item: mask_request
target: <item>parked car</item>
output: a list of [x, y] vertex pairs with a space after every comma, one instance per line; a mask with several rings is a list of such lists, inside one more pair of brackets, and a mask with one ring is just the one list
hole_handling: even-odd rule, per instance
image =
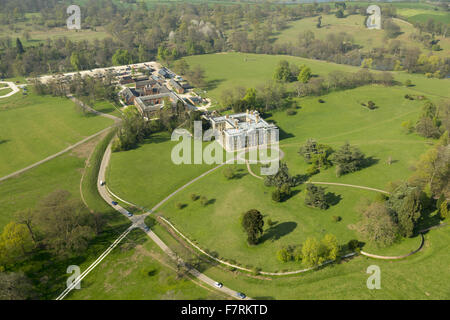
[[215, 282], [216, 283], [214, 285], [218, 288], [222, 288], [223, 286], [223, 284], [219, 282]]
[[239, 298], [244, 299], [246, 298], [246, 295], [242, 293], [238, 292], [237, 295]]
[[115, 205], [119, 204], [115, 201], [110, 202], [113, 204], [111, 205]]
[[148, 226], [145, 226], [144, 229], [147, 233], [150, 229]]
[[132, 217], [134, 215], [128, 211], [126, 213], [128, 217]]
[[106, 182], [102, 180], [100, 180], [100, 185], [103, 186], [107, 183]]

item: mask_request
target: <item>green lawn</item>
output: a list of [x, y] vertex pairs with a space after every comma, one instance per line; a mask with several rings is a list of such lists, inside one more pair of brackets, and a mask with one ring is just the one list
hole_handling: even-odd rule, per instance
[[26, 97], [20, 93], [4, 99], [0, 99], [0, 177], [8, 174], [32, 164], [68, 147], [86, 137], [95, 133], [112, 124], [112, 120], [93, 115], [83, 115], [69, 99], [47, 96], [39, 96], [31, 92]]
[[[362, 198], [374, 199], [375, 192], [332, 186], [327, 187], [327, 192], [334, 196], [337, 203], [326, 211], [315, 210], [304, 206], [304, 186], [299, 187], [292, 198], [281, 204], [274, 204], [270, 198], [271, 189], [263, 186], [263, 182], [247, 174], [246, 166], [239, 166], [239, 179], [226, 181], [220, 169], [201, 179], [178, 194], [160, 208], [160, 213], [171, 220], [177, 228], [205, 249], [216, 252], [222, 258], [269, 271], [285, 269], [298, 269], [297, 265], [280, 263], [276, 258], [276, 251], [283, 245], [300, 243], [309, 236], [321, 237], [327, 232], [335, 234], [342, 245], [358, 235], [348, 227], [360, 219], [356, 209]], [[337, 178], [333, 167], [312, 177], [313, 181], [337, 182], [385, 189], [389, 182], [408, 178], [411, 173], [410, 169], [429, 146], [429, 141], [414, 134], [407, 134], [402, 131], [401, 123], [406, 120], [416, 121], [424, 101], [404, 99], [405, 94], [415, 95], [424, 94], [433, 101], [440, 101], [448, 91], [448, 80], [427, 79], [422, 76], [395, 72], [396, 79], [402, 82], [410, 78], [415, 86], [407, 88], [403, 86], [386, 87], [375, 85], [331, 93], [321, 97], [326, 103], [319, 103], [317, 97], [296, 98], [297, 114], [289, 117], [284, 111], [272, 112], [267, 119], [277, 124], [281, 130], [280, 143], [292, 175], [305, 173], [307, 165], [297, 152], [306, 139], [313, 138], [336, 149], [346, 141], [359, 147], [371, 161], [368, 167], [358, 172]], [[205, 171], [210, 167], [187, 165], [176, 166], [169, 160], [173, 143], [168, 141], [157, 142], [153, 141], [134, 150], [113, 155], [108, 173], [109, 185], [120, 197], [149, 208], [191, 179]], [[292, 57], [230, 53], [189, 57], [186, 58], [190, 64], [201, 63], [205, 68], [208, 81], [217, 87], [210, 89], [208, 93], [215, 96], [235, 85], [253, 86], [270, 79], [276, 64], [281, 58], [309, 65], [314, 73], [323, 75], [332, 70], [359, 70], [352, 67]], [[262, 244], [251, 248], [246, 245], [245, 236], [239, 225], [239, 216], [253, 207], [259, 210], [278, 224], [267, 233]], [[417, 246], [418, 238], [414, 238], [382, 251], [369, 245], [364, 248], [369, 251], [384, 254], [405, 254]], [[204, 207], [190, 199], [192, 192], [210, 198], [210, 204]], [[370, 111], [360, 104], [369, 100], [374, 101], [378, 108]], [[338, 223], [331, 221], [334, 215], [343, 217], [342, 221]], [[393, 161], [390, 166], [385, 163], [390, 156]], [[185, 204], [183, 209], [177, 209], [177, 203]]]
[[191, 180], [214, 166], [205, 164], [199, 165], [177, 165], [172, 162], [171, 157], [171, 150], [179, 142], [171, 142], [169, 133], [159, 133], [154, 135], [143, 144], [136, 149], [124, 152], [113, 153], [111, 159], [107, 172], [107, 182], [110, 189], [121, 198], [147, 208], [151, 208], [171, 193]]
[[[360, 67], [355, 67], [316, 60], [297, 57], [278, 55], [267, 55], [236, 53], [220, 53], [214, 54], [191, 56], [183, 58], [192, 66], [201, 65], [205, 71], [205, 77], [208, 84], [207, 95], [217, 100], [221, 100], [221, 96], [237, 86], [241, 86], [245, 88], [259, 86], [272, 79], [276, 66], [280, 60], [286, 60], [290, 62], [299, 65], [305, 64], [311, 68], [313, 74], [324, 76], [334, 70], [352, 72], [360, 71]], [[417, 93], [432, 94], [438, 96], [447, 96], [450, 88], [450, 80], [428, 79], [424, 75], [416, 74], [410, 74], [403, 72], [392, 72], [396, 79], [402, 83], [409, 78], [415, 86], [410, 89]]]
[[[332, 264], [318, 270], [308, 272], [293, 276], [273, 277], [269, 278], [261, 276], [256, 277], [248, 274], [235, 271], [231, 271], [227, 268], [209, 263], [203, 263], [199, 266], [199, 270], [214, 279], [235, 290], [243, 292], [252, 298], [269, 300], [276, 299], [396, 299], [449, 299], [450, 293], [447, 286], [443, 283], [449, 258], [448, 243], [450, 239], [450, 227], [429, 231], [425, 236], [425, 245], [422, 251], [406, 259], [394, 261], [385, 261], [372, 259], [361, 256], [336, 264]], [[184, 259], [191, 259], [193, 254], [170, 235], [165, 228], [158, 223], [153, 229], [158, 236]], [[365, 272], [370, 265], [378, 265], [381, 270], [381, 290], [368, 290], [365, 283], [370, 275]], [[418, 239], [414, 245], [418, 245]]]
[[[239, 178], [227, 182], [222, 173], [223, 169], [214, 172], [186, 188], [160, 208], [160, 213], [171, 220], [177, 228], [199, 244], [202, 248], [217, 252], [220, 257], [269, 271], [299, 268], [294, 264], [282, 264], [276, 258], [276, 252], [282, 245], [299, 244], [309, 236], [321, 237], [326, 233], [334, 233], [342, 244], [358, 235], [348, 227], [358, 221], [357, 207], [362, 198], [373, 199], [376, 192], [333, 186], [327, 187], [327, 192], [339, 203], [324, 212], [304, 206], [304, 186], [299, 187], [294, 196], [284, 203], [276, 204], [270, 198], [271, 188], [265, 187], [261, 181], [249, 175], [245, 166], [237, 166]], [[284, 112], [275, 112], [267, 119], [274, 122], [282, 129], [280, 145], [292, 174], [303, 174], [308, 166], [296, 152], [307, 138], [315, 138], [320, 142], [329, 144], [336, 149], [346, 141], [358, 146], [373, 161], [370, 166], [358, 172], [336, 178], [333, 167], [311, 178], [315, 181], [337, 182], [385, 189], [388, 182], [407, 178], [411, 173], [410, 168], [422, 153], [429, 147], [426, 140], [414, 134], [406, 134], [402, 131], [401, 122], [409, 119], [414, 120], [418, 117], [423, 101], [411, 101], [404, 98], [405, 93], [415, 94], [409, 88], [401, 87], [366, 86], [350, 90], [335, 92], [322, 97], [326, 103], [319, 103], [316, 97], [298, 99], [299, 108], [296, 115], [290, 117]], [[149, 208], [164, 198], [184, 183], [208, 169], [204, 166], [184, 165], [176, 166], [169, 160], [173, 142], [148, 143], [135, 150], [113, 154], [109, 174], [109, 185], [120, 197]], [[267, 233], [262, 244], [255, 247], [247, 247], [245, 237], [239, 225], [239, 216], [253, 207], [259, 210], [278, 224]], [[401, 254], [409, 252], [417, 246], [417, 239], [411, 239], [387, 250], [376, 250], [372, 246], [367, 248], [378, 253]], [[190, 199], [192, 192], [210, 198], [210, 204], [204, 207]], [[360, 103], [372, 99], [379, 108], [372, 111], [362, 107]], [[331, 221], [334, 215], [343, 217], [342, 221], [337, 223]], [[176, 208], [177, 202], [186, 205], [182, 210]], [[390, 155], [394, 163], [387, 165], [386, 160]]]

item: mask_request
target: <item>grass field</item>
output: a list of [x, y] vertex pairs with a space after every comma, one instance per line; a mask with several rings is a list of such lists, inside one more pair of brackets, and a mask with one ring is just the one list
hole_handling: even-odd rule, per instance
[[[313, 74], [324, 76], [330, 72], [335, 70], [353, 72], [360, 70], [360, 67], [355, 67], [327, 62], [290, 56], [274, 55], [265, 55], [238, 53], [222, 53], [218, 54], [213, 54], [184, 57], [190, 66], [200, 65], [204, 68], [206, 80], [208, 85], [207, 91], [207, 95], [215, 99], [220, 101], [222, 95], [237, 86], [241, 86], [245, 88], [261, 85], [272, 79], [275, 68], [280, 60], [286, 60], [290, 62], [299, 65], [305, 64], [311, 68]], [[417, 93], [422, 93], [439, 97], [448, 97], [447, 93], [450, 88], [450, 81], [435, 79], [428, 79], [424, 75], [416, 74], [410, 74], [403, 72], [392, 72], [396, 80], [403, 83], [409, 78], [415, 86], [410, 88]]]
[[[196, 184], [189, 187], [171, 200], [161, 208], [161, 213], [170, 219], [182, 232], [186, 232], [191, 238], [197, 240], [200, 246], [217, 252], [220, 256], [237, 261], [247, 261], [248, 256], [255, 266], [272, 270], [288, 267], [276, 260], [276, 252], [281, 246], [301, 242], [309, 236], [321, 237], [326, 233], [334, 233], [342, 244], [358, 235], [348, 228], [359, 219], [355, 209], [361, 198], [374, 199], [375, 192], [339, 187], [327, 187], [327, 191], [338, 203], [325, 212], [309, 208], [304, 205], [304, 186], [296, 190], [297, 194], [283, 204], [276, 204], [271, 199], [271, 188], [264, 187], [262, 182], [247, 174], [245, 166], [241, 166], [241, 178], [230, 181], [226, 181], [221, 172], [214, 172]], [[333, 168], [312, 177], [312, 181], [337, 182], [385, 189], [388, 182], [407, 178], [412, 172], [408, 169], [427, 148], [426, 140], [414, 135], [402, 134], [401, 122], [408, 119], [416, 119], [422, 103], [406, 101], [403, 96], [409, 89], [372, 86], [328, 94], [322, 98], [327, 102], [323, 104], [318, 103], [316, 98], [299, 99], [300, 108], [295, 116], [288, 116], [283, 112], [275, 112], [268, 120], [273, 121], [284, 131], [280, 145], [285, 154], [285, 159], [292, 175], [303, 174], [306, 170], [307, 165], [297, 153], [301, 145], [309, 138], [316, 138], [319, 142], [328, 144], [336, 149], [346, 141], [358, 146], [367, 156], [372, 158], [372, 165], [356, 173], [336, 178]], [[242, 213], [255, 207], [273, 221], [278, 221], [278, 225], [267, 231], [267, 238], [262, 244], [255, 247], [248, 247], [245, 242], [245, 236], [239, 225], [239, 218]], [[189, 195], [194, 192], [216, 201], [205, 207], [191, 201]], [[366, 110], [359, 103], [371, 96], [380, 107], [374, 112]], [[182, 210], [176, 209], [175, 203], [184, 203], [188, 205]], [[331, 221], [334, 215], [343, 217], [342, 221], [337, 223]], [[391, 165], [387, 165], [386, 160], [390, 155], [395, 162]], [[415, 241], [406, 252], [413, 250]]]
[[129, 234], [125, 240], [115, 248], [109, 256], [103, 260], [101, 264], [82, 281], [81, 290], [74, 290], [67, 299], [86, 300], [90, 299], [157, 300], [190, 300], [223, 299], [227, 297], [196, 280], [196, 284], [189, 278], [177, 278], [176, 267], [166, 254], [140, 230], [136, 229]]
[[[105, 31], [103, 27], [98, 27], [95, 31], [91, 29], [70, 30], [65, 27], [48, 28], [43, 26], [37, 26], [29, 24], [25, 22], [18, 22], [20, 23], [15, 23], [12, 29], [3, 28], [0, 32], [0, 37], [20, 38], [22, 43], [25, 47], [30, 46], [34, 46], [44, 42], [48, 39], [54, 40], [65, 37], [73, 41], [92, 41], [96, 39], [101, 40], [108, 37], [113, 37]], [[29, 38], [27, 41], [23, 35], [28, 32]]]
[[[432, 299], [448, 299], [450, 295], [449, 287], [443, 284], [447, 262], [449, 258], [448, 243], [450, 236], [450, 229], [447, 227], [429, 232], [425, 235], [425, 245], [422, 251], [404, 260], [392, 261], [376, 260], [361, 256], [330, 265], [321, 269], [300, 274], [301, 275], [268, 278], [263, 276], [255, 276], [230, 270], [226, 268], [209, 263], [202, 263], [198, 270], [231, 288], [245, 293], [252, 298], [269, 300], [276, 299]], [[192, 258], [193, 252], [188, 250], [169, 234], [165, 228], [158, 224], [152, 229], [159, 237], [182, 257], [186, 259]], [[381, 270], [381, 290], [367, 290], [366, 282], [369, 275], [365, 272], [370, 265], [378, 265]]]
[[[272, 271], [283, 269], [298, 269], [298, 265], [281, 263], [276, 260], [276, 251], [283, 245], [300, 243], [308, 236], [322, 237], [326, 232], [334, 233], [342, 244], [358, 235], [348, 227], [358, 221], [357, 207], [362, 198], [374, 199], [375, 192], [339, 187], [326, 187], [336, 204], [326, 211], [315, 210], [304, 206], [304, 186], [299, 187], [294, 196], [282, 204], [274, 204], [270, 198], [271, 189], [263, 186], [262, 182], [247, 174], [246, 167], [241, 165], [238, 179], [226, 181], [220, 169], [192, 185], [175, 196], [161, 208], [160, 213], [171, 220], [177, 228], [199, 244], [202, 248], [217, 252], [220, 257]], [[447, 80], [432, 80], [419, 76], [396, 72], [395, 77], [401, 81], [411, 78], [415, 86], [408, 88], [403, 86], [385, 87], [375, 85], [331, 93], [321, 97], [326, 103], [319, 103], [317, 97], [297, 99], [297, 115], [289, 116], [284, 112], [275, 112], [267, 117], [281, 128], [280, 143], [292, 175], [303, 174], [308, 166], [296, 152], [307, 138], [314, 138], [336, 149], [346, 141], [357, 146], [371, 159], [371, 163], [366, 169], [336, 179], [333, 167], [313, 177], [313, 181], [337, 182], [385, 189], [388, 182], [407, 178], [411, 173], [410, 168], [428, 147], [427, 140], [415, 135], [402, 132], [401, 123], [406, 120], [416, 120], [423, 102], [406, 100], [403, 95], [427, 92], [426, 97], [438, 102], [448, 86]], [[122, 197], [138, 204], [150, 207], [207, 168], [197, 171], [196, 166], [174, 166], [170, 161], [171, 142], [163, 141], [157, 144], [151, 143], [130, 152], [118, 153], [113, 155], [109, 172], [110, 187]], [[252, 86], [270, 79], [272, 71], [280, 56], [273, 56], [238, 54], [219, 54], [201, 56], [208, 80], [218, 86], [207, 92], [213, 97], [237, 84]], [[239, 225], [239, 216], [253, 207], [259, 210], [278, 224], [267, 233], [262, 244], [251, 248], [246, 245], [245, 236]], [[307, 63], [315, 73], [322, 75], [331, 70], [358, 70], [345, 66], [289, 57], [283, 57], [299, 63]], [[403, 254], [417, 247], [417, 237], [385, 250], [379, 250], [369, 246], [365, 247], [375, 253]], [[211, 202], [204, 207], [189, 198], [192, 193], [206, 196]], [[372, 111], [362, 108], [361, 103], [372, 99], [379, 108]], [[187, 57], [191, 64], [199, 63], [199, 57]], [[342, 216], [343, 220], [337, 223], [332, 221], [332, 215]], [[390, 166], [385, 163], [389, 156], [394, 160]], [[177, 209], [177, 203], [185, 204], [183, 209]]]
[[[327, 34], [345, 32], [353, 37], [354, 42], [362, 47], [361, 51], [368, 51], [373, 48], [385, 46], [389, 42], [385, 38], [385, 32], [382, 30], [368, 30], [364, 24], [365, 17], [360, 15], [351, 15], [344, 18], [336, 18], [334, 14], [329, 15], [322, 15], [322, 28], [316, 28], [317, 17], [306, 18], [289, 23], [287, 28], [274, 37], [275, 43], [297, 43], [299, 34], [307, 30], [313, 31], [316, 39], [326, 40]], [[404, 44], [409, 47], [418, 47], [424, 52], [430, 52], [423, 45], [410, 39], [410, 34], [418, 32], [411, 24], [397, 18], [396, 21], [401, 30], [401, 34], [395, 38]], [[439, 37], [441, 47], [446, 49], [450, 43], [450, 39]], [[443, 50], [432, 53], [443, 57], [448, 56], [448, 50]], [[438, 16], [450, 22], [449, 14], [442, 12], [443, 15]], [[423, 15], [425, 20], [428, 15]]]
[[111, 159], [107, 172], [107, 182], [110, 189], [122, 198], [147, 208], [151, 208], [175, 190], [212, 167], [213, 166], [205, 164], [199, 165], [177, 165], [172, 162], [171, 157], [171, 150], [179, 142], [171, 142], [169, 133], [159, 133], [154, 135], [143, 144], [136, 149], [124, 152], [113, 153]]
[[4, 176], [34, 163], [62, 150], [86, 137], [91, 135], [112, 124], [112, 120], [92, 115], [83, 115], [69, 99], [47, 96], [39, 96], [30, 92], [26, 97], [19, 93], [8, 98], [0, 99], [0, 176]]

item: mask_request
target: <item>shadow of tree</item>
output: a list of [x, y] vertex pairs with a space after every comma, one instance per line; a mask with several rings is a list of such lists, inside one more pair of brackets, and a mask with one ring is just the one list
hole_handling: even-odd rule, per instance
[[284, 223], [277, 224], [270, 227], [266, 230], [260, 239], [259, 243], [262, 243], [268, 240], [277, 240], [286, 235], [292, 232], [297, 227], [297, 223], [295, 222], [282, 222]]
[[331, 206], [337, 205], [342, 199], [341, 195], [336, 195], [335, 193], [329, 192], [325, 194], [325, 198], [327, 203]]
[[366, 157], [362, 162], [361, 169], [367, 168], [376, 164], [379, 162], [379, 159], [373, 158], [375, 157], [369, 156], [371, 157]]
[[225, 79], [214, 79], [209, 81], [208, 81], [204, 89], [207, 90], [212, 90], [217, 88]]

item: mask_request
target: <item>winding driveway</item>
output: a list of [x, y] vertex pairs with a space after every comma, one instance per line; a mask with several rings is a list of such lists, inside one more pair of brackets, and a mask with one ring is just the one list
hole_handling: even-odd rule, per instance
[[[217, 166], [211, 169], [192, 180], [175, 191], [157, 204], [145, 214], [128, 217], [128, 211], [119, 205], [113, 205], [112, 202], [113, 201], [105, 185], [101, 186], [100, 181], [106, 181], [106, 169], [110, 160], [111, 154], [111, 142], [108, 146], [103, 156], [97, 181], [97, 189], [102, 198], [112, 207], [131, 221], [132, 225], [114, 241], [108, 249], [96, 260], [69, 286], [57, 297], [57, 300], [61, 300], [80, 283], [82, 279], [90, 273], [126, 236], [133, 229], [138, 228], [145, 232], [171, 259], [187, 268], [188, 272], [197, 279], [219, 291], [236, 299], [238, 292], [231, 289], [225, 286], [219, 288], [215, 286], [216, 281], [207, 276], [194, 268], [190, 267], [167, 246], [151, 229], [148, 229], [144, 221], [146, 217], [179, 192], [198, 180], [221, 167], [226, 163]], [[245, 300], [249, 300], [252, 298], [246, 297]]]

